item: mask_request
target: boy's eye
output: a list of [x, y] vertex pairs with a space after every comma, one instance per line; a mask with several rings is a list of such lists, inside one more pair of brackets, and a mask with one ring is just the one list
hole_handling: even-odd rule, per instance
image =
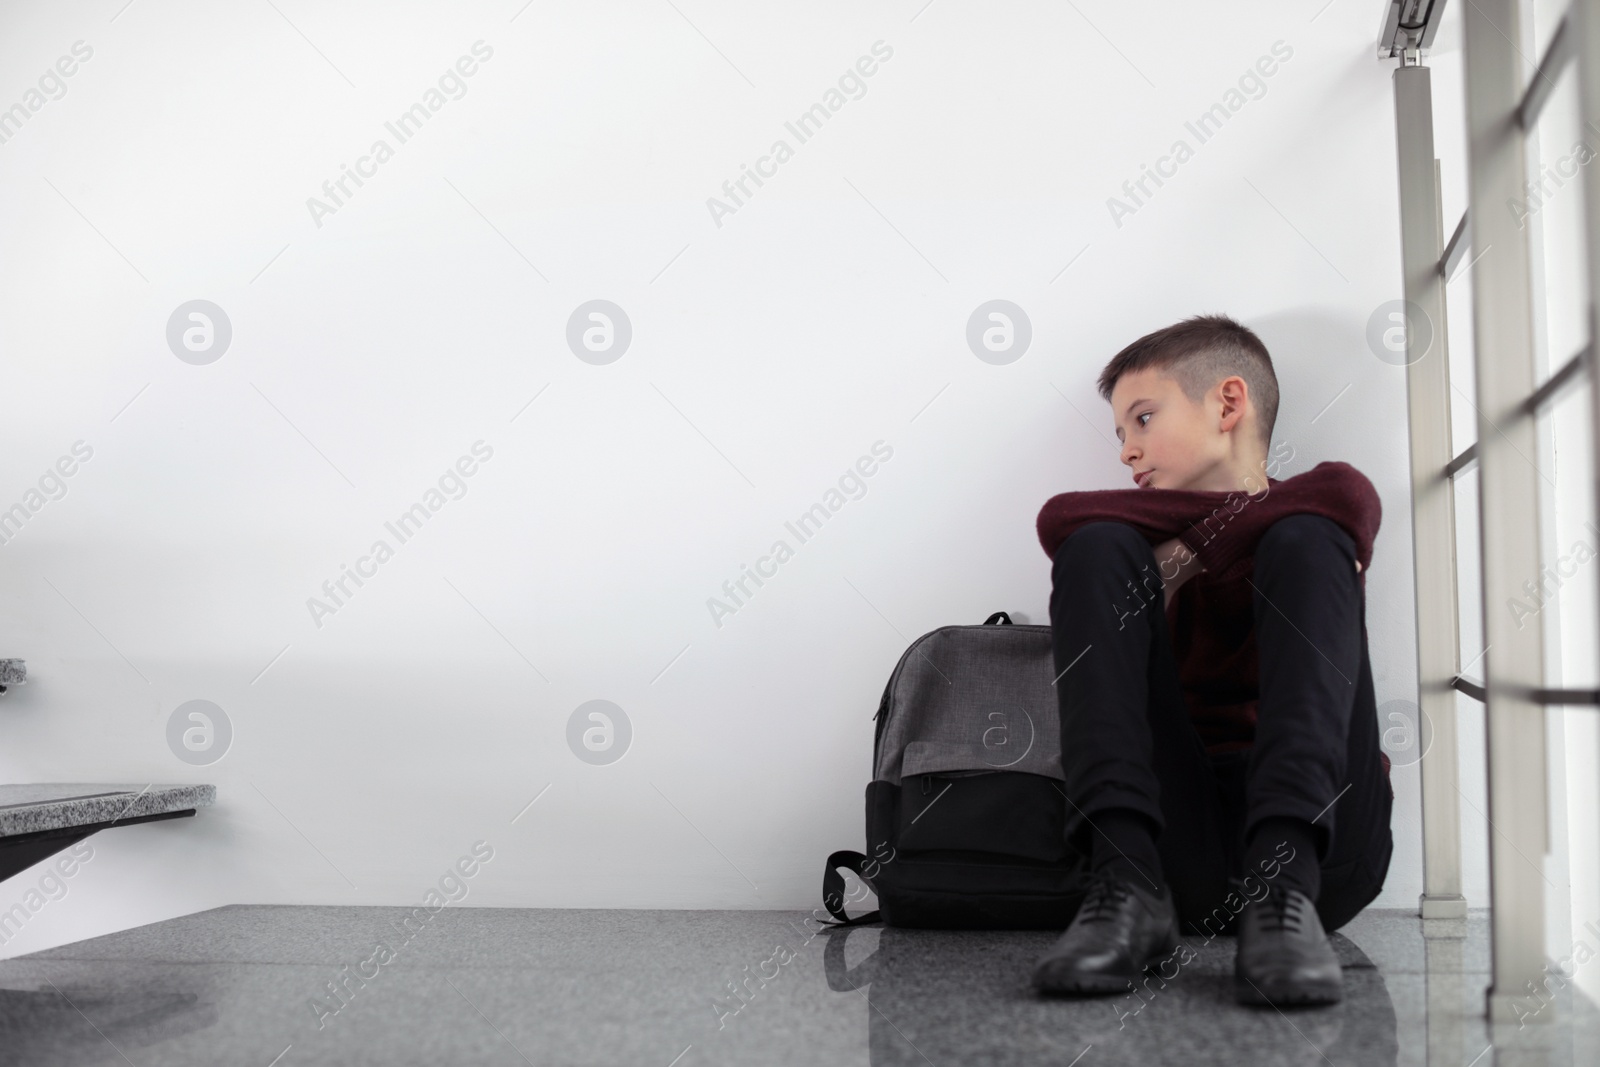
[[[1136, 417], [1136, 420], [1143, 420], [1148, 418], [1154, 413], [1150, 412], [1145, 412]], [[1139, 421], [1139, 425], [1142, 427], [1146, 425], [1143, 421]]]

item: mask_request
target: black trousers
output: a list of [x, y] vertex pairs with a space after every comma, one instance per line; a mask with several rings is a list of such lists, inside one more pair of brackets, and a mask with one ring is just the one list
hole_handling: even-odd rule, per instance
[[1279, 519], [1261, 537], [1254, 555], [1254, 627], [1259, 656], [1259, 709], [1254, 744], [1248, 751], [1209, 756], [1189, 718], [1180, 687], [1153, 548], [1133, 527], [1119, 522], [1089, 522], [1062, 543], [1053, 561], [1052, 621], [1066, 795], [1067, 841], [1084, 853], [1091, 847], [1095, 813], [1112, 807], [1138, 810], [1159, 825], [1158, 852], [1185, 932], [1211, 935], [1228, 930], [1243, 901], [1230, 879], [1244, 877], [1242, 855], [1247, 832], [1262, 818], [1284, 814], [1317, 826], [1321, 889], [1316, 905], [1325, 930], [1341, 927], [1379, 894], [1390, 862], [1392, 795], [1380, 760], [1379, 729], [1365, 633], [1365, 605], [1351, 537], [1322, 516], [1299, 514]]

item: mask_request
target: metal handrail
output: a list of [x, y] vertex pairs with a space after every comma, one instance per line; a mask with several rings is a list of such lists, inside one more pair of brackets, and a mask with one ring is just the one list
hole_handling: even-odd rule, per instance
[[1452, 280], [1461, 259], [1465, 252], [1471, 245], [1470, 220], [1468, 212], [1464, 212], [1439, 261], [1438, 270], [1440, 274], [1447, 282]]
[[[1522, 402], [1516, 410], [1519, 415], [1530, 416], [1535, 415], [1551, 404], [1564, 389], [1578, 380], [1588, 369], [1593, 345], [1592, 341], [1570, 359]], [[1451, 460], [1444, 469], [1443, 478], [1452, 479], [1475, 464], [1478, 457], [1478, 447], [1475, 441]]]

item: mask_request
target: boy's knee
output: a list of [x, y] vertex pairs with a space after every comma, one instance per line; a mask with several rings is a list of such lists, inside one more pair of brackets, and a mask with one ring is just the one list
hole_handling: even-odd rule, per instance
[[1054, 568], [1059, 571], [1068, 560], [1084, 557], [1103, 558], [1108, 554], [1120, 552], [1130, 545], [1149, 553], [1154, 553], [1145, 539], [1131, 524], [1113, 521], [1095, 521], [1083, 525], [1062, 542], [1058, 548], [1053, 562]]
[[1323, 516], [1302, 513], [1287, 516], [1274, 522], [1261, 537], [1256, 551], [1257, 555], [1264, 553], [1283, 554], [1296, 558], [1314, 557], [1331, 549], [1342, 549], [1353, 558], [1356, 546], [1350, 535], [1335, 522]]

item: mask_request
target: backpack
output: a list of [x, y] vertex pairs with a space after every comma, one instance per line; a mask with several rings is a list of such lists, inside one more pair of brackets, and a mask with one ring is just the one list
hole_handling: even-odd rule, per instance
[[[866, 854], [843, 850], [829, 855], [823, 881], [824, 905], [837, 921], [824, 926], [852, 926], [879, 921], [895, 927], [994, 929], [1064, 929], [1070, 922], [1087, 890], [1088, 857], [1068, 847], [1064, 836], [1067, 810], [1050, 626], [1014, 624], [1005, 612], [997, 612], [981, 625], [945, 625], [912, 642], [892, 672], [877, 709], [872, 779], [866, 787]], [[877, 896], [878, 910], [851, 919], [846, 914], [842, 868], [852, 871]]]

